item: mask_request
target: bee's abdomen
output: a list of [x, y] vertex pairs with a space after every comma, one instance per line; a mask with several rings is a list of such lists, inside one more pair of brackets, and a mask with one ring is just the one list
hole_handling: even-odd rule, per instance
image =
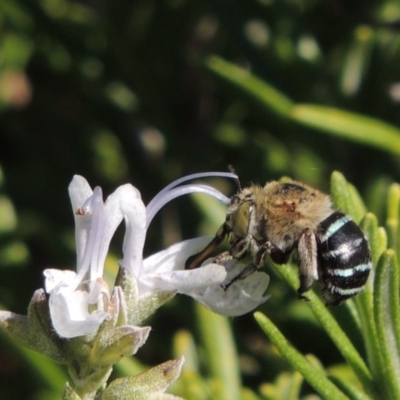
[[363, 233], [356, 223], [349, 217], [339, 212], [334, 212], [319, 225], [318, 242], [318, 255], [319, 273], [324, 285], [322, 292], [327, 305], [336, 305], [353, 296], [359, 293], [367, 281], [371, 268], [371, 256], [369, 247]]

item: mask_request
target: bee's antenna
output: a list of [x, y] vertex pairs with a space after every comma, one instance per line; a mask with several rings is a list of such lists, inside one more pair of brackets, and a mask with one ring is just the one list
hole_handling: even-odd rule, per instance
[[[235, 182], [239, 192], [243, 191], [242, 190], [240, 181], [238, 177], [235, 180]], [[233, 165], [229, 164], [231, 165], [228, 165], [228, 168], [230, 172], [237, 175], [235, 170], [233, 166]]]

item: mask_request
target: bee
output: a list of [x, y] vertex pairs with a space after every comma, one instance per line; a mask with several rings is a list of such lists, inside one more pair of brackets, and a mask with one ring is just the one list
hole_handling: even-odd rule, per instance
[[359, 293], [367, 281], [372, 266], [370, 249], [367, 240], [358, 225], [348, 216], [334, 209], [329, 196], [301, 182], [284, 183], [273, 181], [263, 186], [253, 185], [245, 188], [232, 197], [225, 220], [213, 239], [202, 251], [188, 258], [186, 262], [186, 269], [198, 268], [228, 236], [230, 248], [216, 257], [213, 262], [219, 264], [231, 259], [241, 260], [249, 257], [251, 262], [235, 277], [222, 288], [226, 290], [235, 282], [246, 278], [263, 266], [267, 253], [275, 264], [284, 264], [288, 262], [292, 253], [296, 253], [295, 260], [299, 269], [300, 286], [297, 291], [301, 298], [307, 298], [302, 294], [310, 289], [314, 282], [318, 280], [322, 282], [322, 295], [327, 305], [337, 305]]

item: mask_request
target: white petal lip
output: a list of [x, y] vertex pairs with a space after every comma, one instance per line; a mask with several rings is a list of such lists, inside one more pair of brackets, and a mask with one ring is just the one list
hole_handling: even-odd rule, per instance
[[45, 277], [45, 288], [47, 293], [51, 293], [54, 289], [56, 287], [61, 284], [69, 285], [73, 283], [76, 276], [75, 272], [71, 270], [46, 269], [43, 273]]
[[88, 309], [88, 293], [83, 291], [77, 290], [72, 291], [70, 286], [59, 286], [51, 293], [49, 301], [52, 323], [59, 336], [69, 338], [93, 334], [109, 314], [106, 312], [96, 310], [89, 314]]
[[155, 254], [149, 257], [144, 260], [144, 270], [146, 274], [157, 272], [165, 272], [183, 268], [186, 261], [190, 256], [200, 251], [209, 243], [213, 236], [204, 236], [198, 238], [186, 240], [175, 244], [166, 249]]
[[[222, 266], [215, 264], [210, 264], [210, 265], [192, 270], [186, 270], [174, 271], [150, 274], [143, 276], [140, 282], [148, 287], [148, 288], [176, 292], [190, 295], [195, 289], [203, 288], [203, 290], [211, 285], [220, 285], [226, 277], [226, 270]], [[141, 293], [142, 294], [146, 292], [139, 284], [138, 286]]]
[[266, 273], [260, 272], [256, 272], [242, 281], [235, 283], [225, 290], [220, 286], [210, 286], [203, 292], [198, 291], [191, 294], [191, 296], [216, 313], [228, 316], [239, 316], [250, 312], [263, 303], [268, 300], [269, 296], [262, 296], [268, 286], [269, 281], [269, 277]]
[[207, 268], [199, 268], [191, 270], [184, 270], [184, 264], [188, 257], [200, 250], [209, 242], [210, 237], [202, 237], [195, 239], [187, 240], [171, 246], [167, 249], [151, 256], [144, 260], [143, 265], [143, 272], [138, 278], [138, 286], [140, 294], [155, 290], [163, 290], [189, 294], [193, 288], [204, 288], [210, 285], [220, 285], [226, 277], [226, 272], [224, 267], [215, 264]]
[[69, 338], [91, 334], [95, 332], [100, 325], [109, 314], [107, 312], [99, 311], [88, 312], [89, 304], [94, 304], [99, 300], [102, 295], [106, 295], [104, 285], [94, 282], [93, 289], [90, 293], [78, 290], [73, 290], [76, 275], [75, 271], [67, 270], [47, 269], [44, 271], [46, 292], [50, 294], [49, 304], [51, 317], [54, 328], [61, 337]]
[[174, 290], [179, 293], [189, 295], [213, 311], [217, 313], [229, 316], [238, 316], [250, 312], [267, 300], [269, 296], [262, 296], [268, 287], [269, 276], [262, 272], [256, 272], [244, 280], [233, 284], [226, 291], [220, 286], [224, 282], [228, 282], [246, 266], [234, 260], [229, 262], [224, 266], [211, 263], [209, 259], [199, 268], [191, 270], [184, 270], [184, 264], [188, 257], [202, 249], [210, 241], [210, 237], [202, 237], [197, 239], [192, 239], [176, 244], [165, 250], [155, 254], [144, 260], [144, 266], [145, 274], [139, 279], [138, 286], [140, 291], [144, 292], [156, 289], [165, 290]]

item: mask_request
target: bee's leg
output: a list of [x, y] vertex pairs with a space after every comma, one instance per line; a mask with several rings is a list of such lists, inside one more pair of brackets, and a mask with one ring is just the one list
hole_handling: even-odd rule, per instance
[[239, 238], [237, 239], [233, 242], [229, 251], [233, 258], [240, 260], [241, 259], [248, 253], [250, 247], [255, 245], [254, 239], [251, 238], [251, 236], [246, 236], [243, 238]]
[[310, 289], [314, 281], [319, 279], [318, 278], [317, 245], [315, 234], [307, 227], [303, 232], [299, 240], [298, 245], [298, 256], [299, 272], [300, 286], [297, 292], [298, 292], [299, 297], [308, 300], [304, 295], [302, 294]]
[[272, 260], [275, 264], [279, 264], [279, 265], [288, 263], [290, 257], [291, 251], [284, 252], [278, 247], [272, 243], [267, 241], [266, 246], [268, 246], [268, 250], [267, 250]]
[[235, 277], [229, 282], [225, 285], [221, 285], [221, 286], [224, 290], [225, 291], [234, 283], [238, 281], [243, 280], [257, 271], [258, 267], [253, 263], [249, 265], [244, 269]]
[[270, 245], [269, 241], [263, 245], [260, 246], [254, 258], [253, 263], [247, 266], [235, 277], [229, 282], [225, 285], [221, 285], [225, 291], [234, 283], [238, 281], [246, 278], [251, 275], [264, 265], [264, 260], [265, 254], [269, 251]]
[[239, 238], [235, 241], [233, 242], [229, 251], [226, 251], [220, 254], [214, 258], [213, 262], [217, 264], [222, 264], [227, 261], [234, 259], [240, 260], [241, 259], [245, 256], [248, 250], [249, 244], [251, 239], [247, 237], [243, 238]]
[[222, 264], [227, 261], [231, 260], [235, 257], [229, 252], [231, 251], [224, 251], [213, 259], [213, 263], [221, 265]]
[[[239, 260], [245, 256], [248, 250], [249, 242], [248, 236], [244, 238], [240, 238], [233, 242], [229, 251], [225, 251], [215, 257], [212, 262], [220, 265], [230, 260], [235, 259]], [[207, 248], [212, 246], [213, 242], [217, 239], [217, 235], [213, 240], [202, 252], [197, 254], [191, 257], [200, 256], [201, 253], [206, 251]], [[191, 259], [190, 257], [187, 262]], [[203, 262], [205, 258], [201, 261]]]
[[197, 268], [208, 258], [215, 248], [217, 248], [222, 242], [226, 236], [230, 233], [231, 229], [225, 222], [218, 230], [215, 236], [209, 244], [200, 252], [193, 255], [188, 258], [185, 264], [185, 269], [192, 269]]

